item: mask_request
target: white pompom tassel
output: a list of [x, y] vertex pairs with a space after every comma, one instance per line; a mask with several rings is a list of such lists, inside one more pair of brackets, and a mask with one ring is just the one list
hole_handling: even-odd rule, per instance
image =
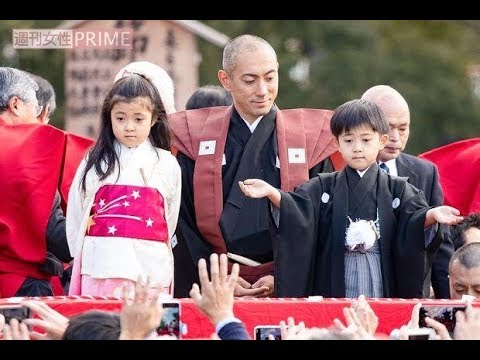
[[354, 250], [361, 245], [363, 245], [363, 250], [367, 250], [371, 248], [374, 244], [378, 237], [374, 221], [370, 220], [360, 220], [352, 221], [349, 217], [350, 223], [346, 232], [346, 243], [350, 250]]

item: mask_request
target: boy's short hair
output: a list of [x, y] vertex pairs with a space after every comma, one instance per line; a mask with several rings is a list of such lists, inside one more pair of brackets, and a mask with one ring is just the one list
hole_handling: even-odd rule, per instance
[[338, 139], [340, 135], [351, 130], [352, 129], [364, 126], [370, 127], [373, 131], [377, 132], [381, 135], [388, 134], [389, 130], [389, 125], [383, 112], [379, 106], [366, 100], [358, 99], [354, 99], [343, 104], [336, 108], [331, 119], [330, 125], [332, 134]]

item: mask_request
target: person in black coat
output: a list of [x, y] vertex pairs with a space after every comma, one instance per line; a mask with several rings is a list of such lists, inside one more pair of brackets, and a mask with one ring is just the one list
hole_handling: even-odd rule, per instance
[[[381, 168], [387, 167], [389, 174], [408, 178], [408, 182], [423, 192], [427, 201], [430, 206], [438, 206], [443, 205], [444, 199], [442, 190], [439, 180], [438, 168], [432, 163], [411, 155], [403, 153], [409, 137], [410, 129], [410, 111], [407, 103], [400, 93], [391, 87], [384, 85], [378, 85], [370, 88], [362, 95], [362, 99], [376, 103], [384, 112], [390, 127], [389, 140], [385, 148], [381, 150], [377, 159]], [[453, 245], [448, 235], [448, 227], [442, 225], [440, 229], [443, 234], [443, 240], [431, 266], [431, 271], [425, 271], [424, 297], [430, 297], [430, 281], [436, 298], [449, 298], [448, 271], [448, 264], [454, 250]]]

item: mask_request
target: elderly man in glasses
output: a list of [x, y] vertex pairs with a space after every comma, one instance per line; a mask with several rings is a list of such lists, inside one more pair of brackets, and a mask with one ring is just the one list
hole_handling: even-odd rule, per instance
[[27, 73], [14, 68], [0, 67], [0, 186], [2, 192], [2, 200], [0, 204], [0, 277], [0, 298], [16, 296], [52, 296], [53, 292], [50, 280], [53, 275], [61, 275], [63, 271], [63, 263], [71, 260], [66, 239], [65, 220], [60, 203], [61, 199], [58, 189], [58, 185], [64, 176], [63, 169], [67, 135], [64, 132], [48, 125], [41, 124], [37, 118], [42, 113], [42, 107], [38, 103], [36, 96], [38, 85]]

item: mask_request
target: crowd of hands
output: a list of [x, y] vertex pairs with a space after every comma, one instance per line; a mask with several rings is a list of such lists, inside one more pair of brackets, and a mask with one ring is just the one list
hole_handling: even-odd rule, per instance
[[[389, 339], [387, 335], [376, 333], [380, 321], [363, 295], [352, 301], [350, 307], [343, 308], [344, 321], [335, 318], [329, 328], [306, 327], [303, 322], [296, 323], [292, 317], [280, 322], [281, 336], [282, 340], [362, 340]], [[230, 274], [228, 274], [228, 260], [226, 256], [213, 254], [210, 258], [210, 276], [205, 259], [199, 260], [199, 275], [200, 285], [194, 284], [190, 292], [191, 297], [201, 312], [216, 326], [223, 321], [234, 318], [234, 291], [239, 275], [238, 263], [234, 265]], [[151, 285], [149, 280], [139, 279], [136, 283], [133, 296], [124, 285], [122, 300], [123, 304], [120, 314], [120, 340], [176, 339], [176, 336], [166, 335], [158, 336], [155, 332], [162, 317], [163, 309], [159, 300], [161, 290]], [[20, 321], [12, 318], [7, 325], [4, 316], [0, 314], [0, 334], [4, 340], [62, 340], [71, 320], [40, 301], [26, 300], [21, 303], [37, 316]], [[480, 309], [473, 307], [470, 301], [466, 301], [466, 309], [456, 313], [456, 324], [453, 334], [454, 340], [480, 340]], [[396, 330], [399, 340], [408, 340], [409, 329], [418, 329], [421, 303], [417, 303], [413, 308], [410, 322]], [[445, 325], [427, 316], [426, 324], [435, 330], [437, 340], [453, 340]], [[211, 335], [211, 339], [220, 339], [217, 331]], [[269, 339], [275, 339], [270, 334]]]

